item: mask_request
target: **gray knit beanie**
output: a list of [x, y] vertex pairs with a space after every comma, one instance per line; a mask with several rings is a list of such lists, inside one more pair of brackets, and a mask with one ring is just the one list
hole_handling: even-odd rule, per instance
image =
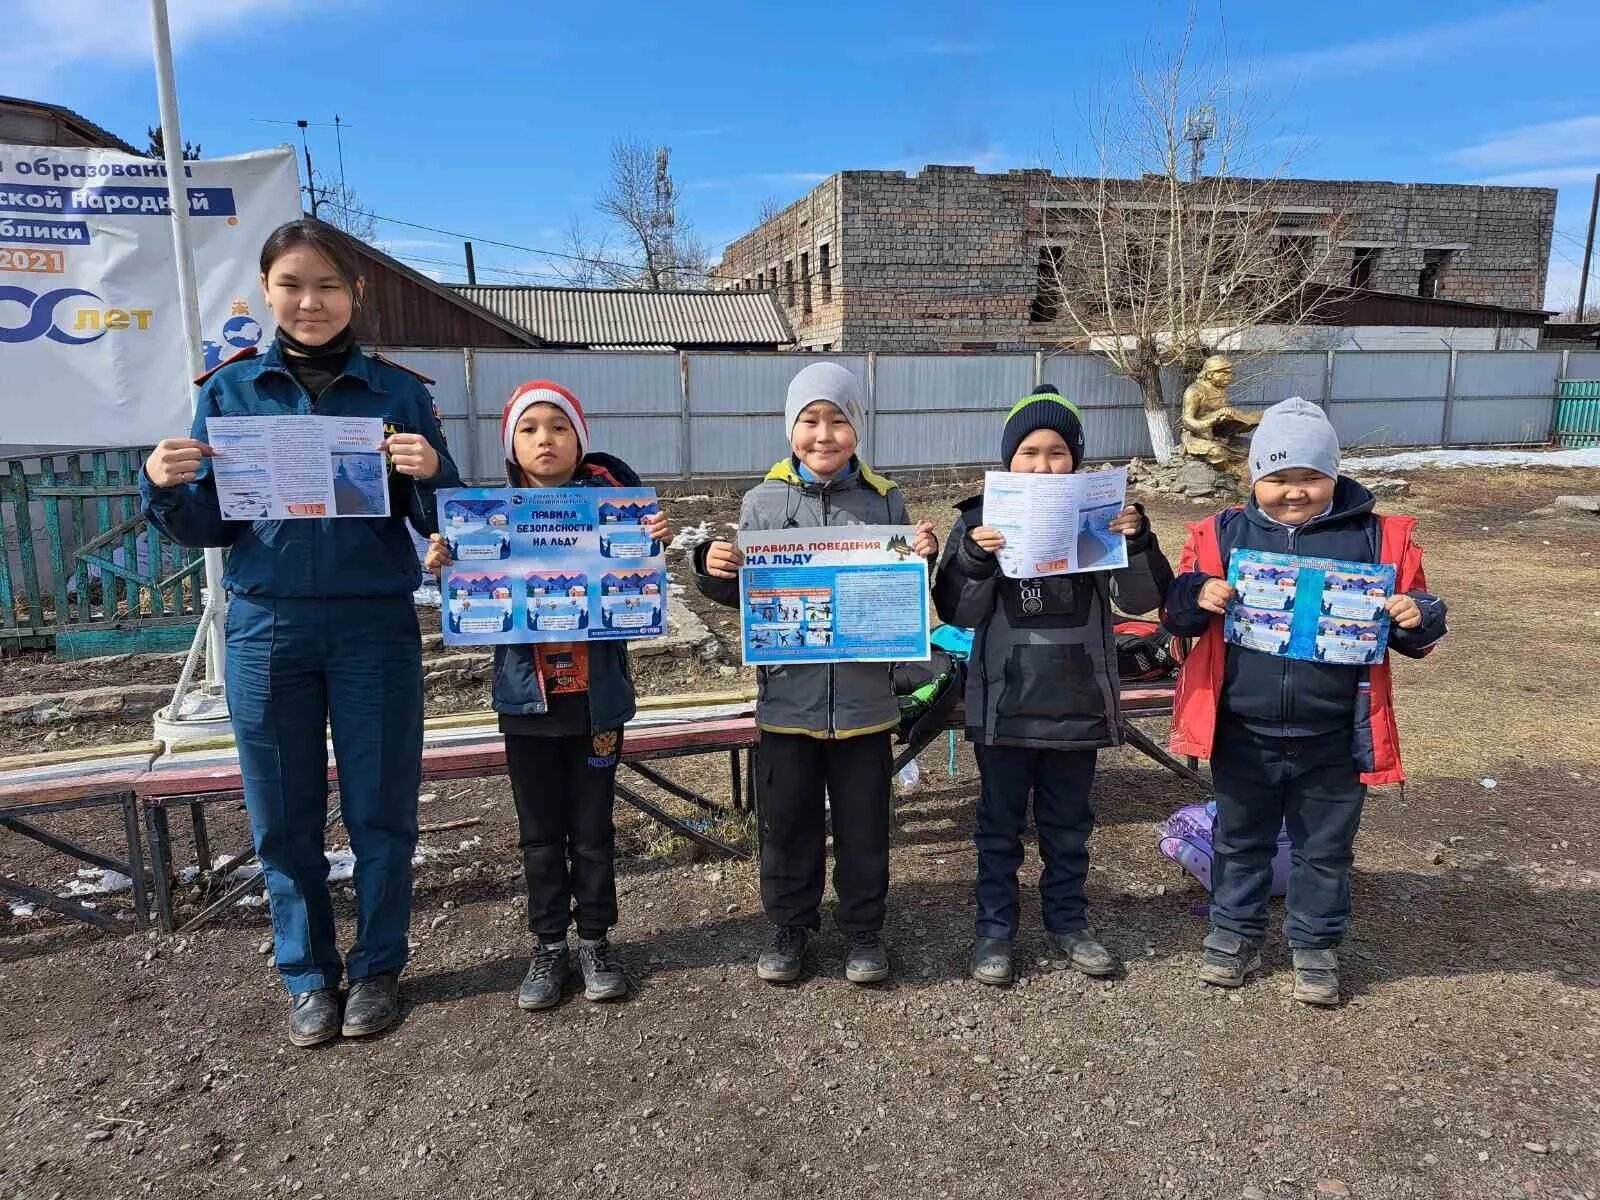
[[1339, 475], [1340, 449], [1337, 433], [1320, 407], [1300, 397], [1291, 397], [1267, 409], [1251, 440], [1249, 458], [1252, 483], [1264, 476], [1283, 470], [1308, 468], [1333, 479]]
[[820, 400], [831, 402], [841, 411], [860, 439], [865, 437], [864, 405], [862, 385], [856, 375], [844, 367], [832, 362], [817, 362], [804, 367], [794, 377], [788, 387], [785, 408], [785, 434], [790, 435], [800, 415], [809, 405]]

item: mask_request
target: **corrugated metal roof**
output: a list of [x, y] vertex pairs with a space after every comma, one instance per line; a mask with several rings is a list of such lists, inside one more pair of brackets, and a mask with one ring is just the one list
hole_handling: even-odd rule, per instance
[[578, 346], [663, 346], [673, 348], [732, 346], [778, 346], [792, 344], [794, 337], [775, 295], [759, 292], [642, 291], [621, 289], [592, 289], [502, 285], [453, 285], [454, 292], [555, 344]]

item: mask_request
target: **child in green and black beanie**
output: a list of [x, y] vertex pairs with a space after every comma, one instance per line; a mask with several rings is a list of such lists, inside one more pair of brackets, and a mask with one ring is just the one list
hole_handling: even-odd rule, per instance
[[[1004, 985], [1013, 981], [1013, 945], [1018, 925], [1018, 882], [1030, 796], [1044, 865], [1040, 893], [1048, 939], [1073, 967], [1095, 977], [1115, 974], [1117, 963], [1088, 927], [1085, 895], [1089, 838], [1095, 820], [1089, 797], [1099, 748], [1122, 742], [1112, 605], [1131, 614], [1157, 609], [1173, 576], [1141, 508], [1128, 505], [1110, 524], [1128, 540], [1128, 567], [1109, 572], [1088, 572], [1037, 579], [1005, 578], [995, 555], [1006, 544], [1001, 532], [983, 523], [982, 495], [963, 501], [939, 566], [933, 597], [941, 620], [975, 631], [966, 695], [966, 722], [983, 780], [974, 833], [978, 855], [976, 939], [970, 973], [981, 982]], [[1084, 458], [1084, 433], [1079, 409], [1047, 384], [1012, 406], [1001, 434], [1001, 461], [1011, 473], [1071, 474]]]

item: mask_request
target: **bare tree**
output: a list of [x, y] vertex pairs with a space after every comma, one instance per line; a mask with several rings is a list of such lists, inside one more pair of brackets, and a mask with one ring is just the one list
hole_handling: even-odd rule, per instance
[[584, 286], [604, 285], [647, 290], [706, 287], [710, 256], [678, 209], [677, 187], [670, 173], [670, 147], [652, 148], [635, 139], [620, 139], [612, 144], [607, 182], [597, 198], [596, 209], [606, 220], [606, 229], [597, 241], [591, 241], [574, 218], [567, 235], [567, 259], [555, 269], [570, 282]]
[[327, 178], [318, 170], [312, 178], [313, 209], [320, 218], [342, 229], [353, 237], [365, 242], [372, 242], [378, 235], [378, 221], [373, 211], [364, 205], [358, 193], [344, 181]]
[[1259, 172], [1257, 128], [1244, 96], [1231, 86], [1226, 70], [1191, 57], [1192, 20], [1176, 48], [1156, 67], [1133, 66], [1127, 95], [1085, 121], [1085, 144], [1074, 164], [1080, 172], [1050, 177], [1038, 204], [1038, 290], [1032, 315], [1034, 322], [1057, 325], [1063, 345], [1087, 346], [1103, 355], [1114, 370], [1139, 384], [1156, 459], [1168, 463], [1175, 451], [1173, 413], [1182, 385], [1166, 391], [1162, 371], [1174, 365], [1191, 376], [1208, 353], [1257, 323], [1300, 324], [1327, 294], [1315, 281], [1326, 276], [1338, 240], [1336, 216], [1316, 215], [1314, 226], [1282, 208], [1282, 169]]

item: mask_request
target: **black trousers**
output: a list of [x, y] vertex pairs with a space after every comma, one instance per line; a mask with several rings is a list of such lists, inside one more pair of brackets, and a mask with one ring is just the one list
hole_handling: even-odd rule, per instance
[[592, 734], [548, 737], [505, 735], [507, 763], [520, 829], [520, 846], [526, 878], [529, 930], [544, 941], [561, 941], [574, 917], [580, 937], [601, 938], [617, 921], [614, 856], [615, 832], [613, 820], [614, 780], [621, 749], [621, 730]]
[[1017, 934], [1019, 911], [1018, 873], [1025, 857], [1023, 843], [1031, 797], [1043, 868], [1039, 885], [1044, 924], [1050, 932], [1065, 935], [1087, 927], [1085, 889], [1089, 868], [1089, 842], [1095, 819], [1090, 797], [1097, 759], [1097, 752], [1040, 749], [974, 744], [981, 777], [981, 791], [976, 813], [975, 842], [977, 851], [976, 936], [1013, 940]]
[[759, 745], [758, 798], [761, 833], [761, 880], [764, 911], [773, 924], [818, 929], [826, 868], [827, 800], [831, 810], [834, 845], [834, 886], [837, 897], [836, 924], [845, 933], [881, 931], [884, 921], [888, 887], [892, 752], [889, 732], [836, 740], [762, 731]]

